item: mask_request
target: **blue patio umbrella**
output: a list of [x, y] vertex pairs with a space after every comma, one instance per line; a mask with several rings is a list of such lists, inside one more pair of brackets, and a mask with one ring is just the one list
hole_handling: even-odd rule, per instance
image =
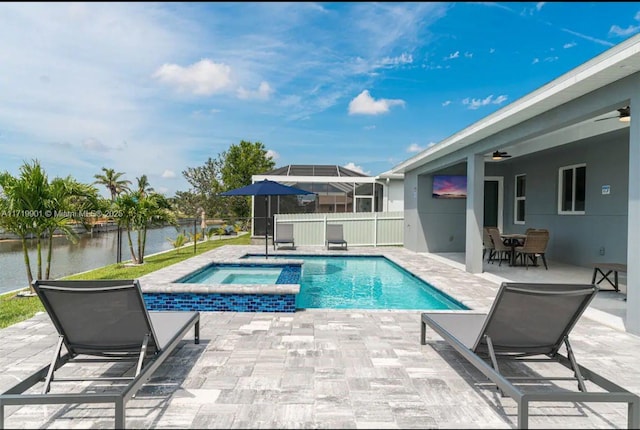
[[277, 182], [265, 179], [247, 186], [220, 193], [221, 196], [264, 196], [265, 206], [265, 258], [268, 258], [268, 231], [267, 227], [268, 215], [268, 196], [291, 195], [300, 195], [315, 194], [311, 192], [297, 188], [288, 186]]

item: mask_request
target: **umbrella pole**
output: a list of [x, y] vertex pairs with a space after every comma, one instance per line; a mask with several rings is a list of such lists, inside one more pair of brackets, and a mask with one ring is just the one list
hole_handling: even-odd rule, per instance
[[265, 195], [265, 259], [268, 259], [268, 209], [268, 197], [269, 196]]

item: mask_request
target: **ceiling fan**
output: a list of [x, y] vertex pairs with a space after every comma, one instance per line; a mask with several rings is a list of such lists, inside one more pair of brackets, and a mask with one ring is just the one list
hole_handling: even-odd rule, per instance
[[494, 151], [491, 157], [494, 160], [501, 160], [503, 159], [513, 157], [510, 155], [505, 151]]
[[622, 122], [630, 122], [630, 106], [625, 106], [627, 107], [620, 108], [616, 110], [620, 113], [616, 116], [609, 117], [597, 119], [594, 121], [600, 121], [604, 120], [617, 118]]

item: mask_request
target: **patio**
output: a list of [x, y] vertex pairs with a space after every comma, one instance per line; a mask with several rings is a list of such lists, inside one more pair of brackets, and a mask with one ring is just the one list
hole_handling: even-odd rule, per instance
[[[201, 315], [201, 344], [195, 345], [187, 338], [127, 407], [127, 423], [130, 428], [512, 428], [516, 425], [515, 402], [499, 395], [480, 373], [429, 330], [427, 346], [420, 346], [420, 311], [372, 311], [309, 309], [292, 314], [268, 313], [207, 312]], [[500, 278], [510, 276], [504, 264], [499, 274], [497, 263], [482, 275], [472, 275], [459, 268], [459, 257], [415, 253], [399, 247], [383, 248], [357, 248], [329, 253], [384, 255], [471, 307], [485, 311], [493, 301]], [[572, 342], [578, 361], [636, 393], [640, 393], [640, 373], [636, 369], [640, 338], [593, 319], [591, 311], [599, 312], [594, 302], [589, 312], [579, 321], [572, 334]], [[4, 390], [48, 360], [57, 337], [46, 313], [0, 331], [0, 389]], [[97, 405], [6, 407], [6, 426], [12, 428], [112, 428], [114, 409]], [[556, 404], [532, 404], [530, 424], [532, 428], [624, 428], [627, 422], [625, 406], [617, 404]], [[541, 276], [566, 276], [565, 282], [589, 282], [592, 274], [578, 271], [561, 275], [559, 266], [551, 261], [549, 270], [513, 268], [539, 282], [545, 282]], [[228, 260], [245, 253], [260, 253], [262, 246], [224, 246], [207, 254], [213, 259]], [[297, 251], [276, 251], [282, 254], [327, 253], [317, 247], [298, 247]], [[87, 389], [85, 385], [76, 385], [73, 390]]]

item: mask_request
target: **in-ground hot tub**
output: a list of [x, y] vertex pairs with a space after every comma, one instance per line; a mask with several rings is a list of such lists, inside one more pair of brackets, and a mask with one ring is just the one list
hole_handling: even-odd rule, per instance
[[173, 271], [173, 281], [164, 284], [141, 282], [145, 303], [149, 310], [221, 311], [256, 312], [296, 312], [296, 297], [300, 289], [301, 261], [293, 261], [273, 262], [242, 261], [234, 262], [209, 262], [194, 269], [192, 265], [180, 267]]

